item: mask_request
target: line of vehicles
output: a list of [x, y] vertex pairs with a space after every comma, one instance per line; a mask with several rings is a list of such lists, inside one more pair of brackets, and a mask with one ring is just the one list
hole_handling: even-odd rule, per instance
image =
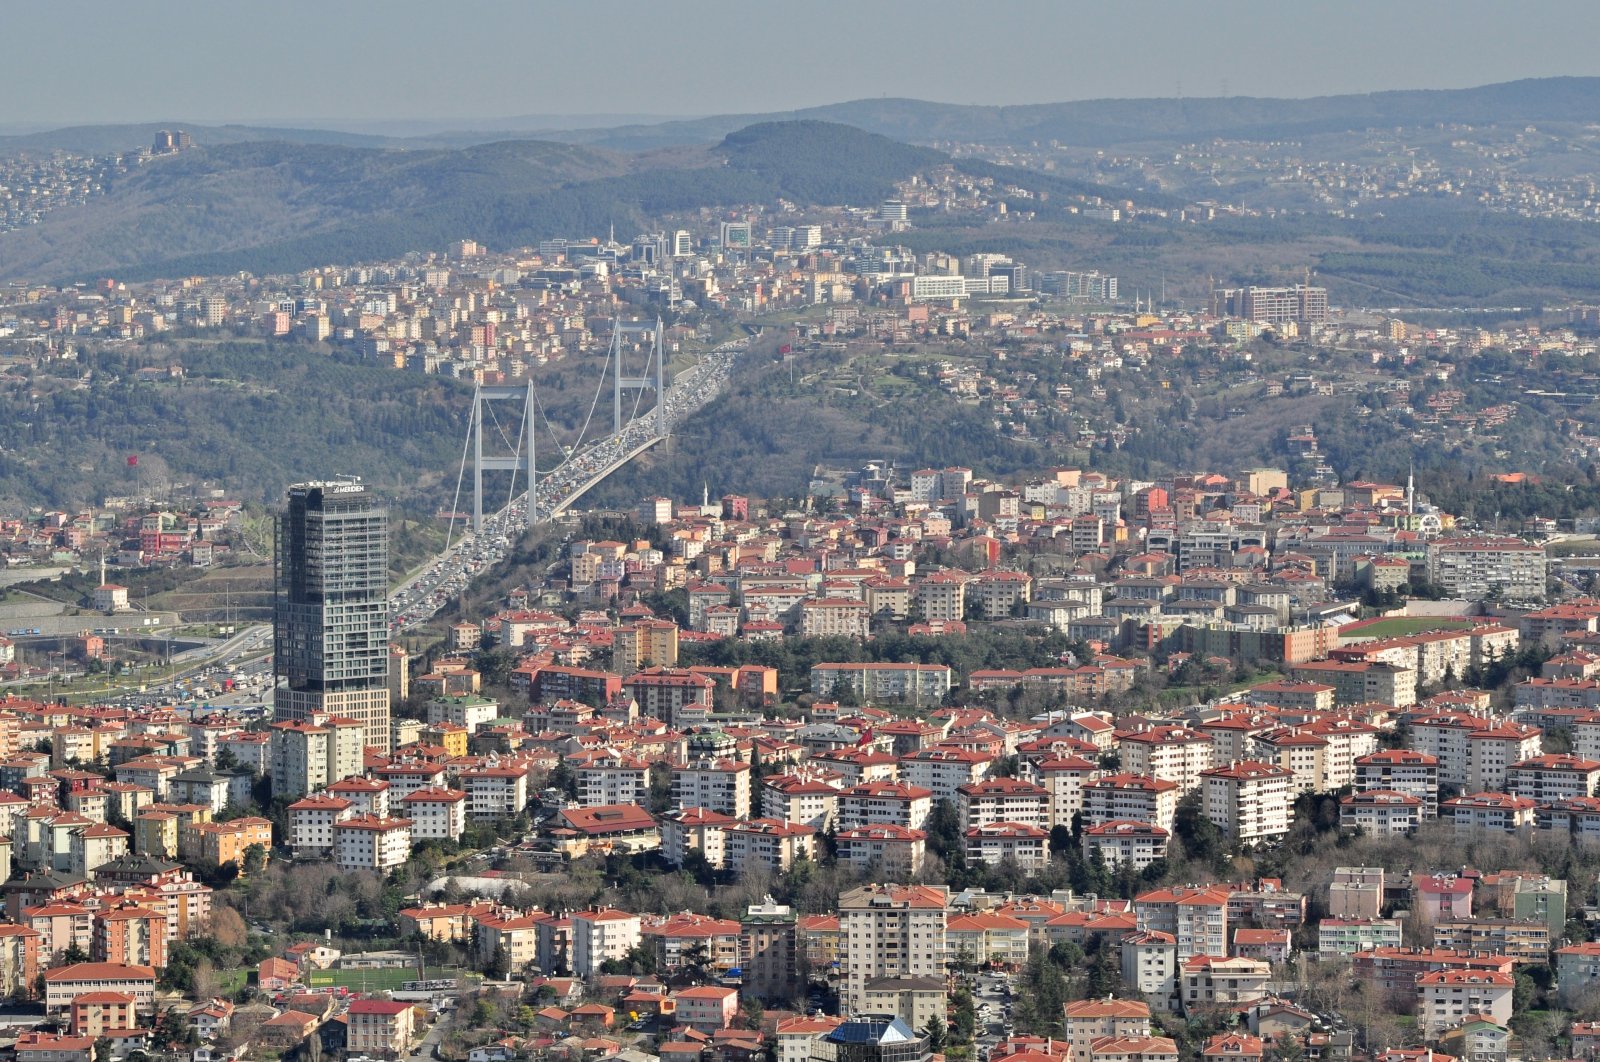
[[[511, 541], [527, 527], [527, 492], [485, 520], [481, 534], [469, 534], [390, 597], [391, 633], [405, 633], [431, 620], [451, 598], [463, 592], [476, 576], [502, 559]], [[564, 509], [594, 478], [608, 472], [633, 450], [655, 438], [655, 416], [647, 415], [627, 424], [620, 435], [610, 436], [570, 455], [562, 465], [538, 481], [535, 502], [537, 514], [543, 519]], [[726, 386], [735, 362], [748, 342], [743, 338], [722, 345], [703, 355], [699, 362], [677, 374], [663, 399], [666, 426], [669, 431], [711, 401]]]

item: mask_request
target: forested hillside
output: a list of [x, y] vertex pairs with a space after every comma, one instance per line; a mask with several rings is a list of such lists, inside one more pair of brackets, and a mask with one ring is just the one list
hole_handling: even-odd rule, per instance
[[114, 355], [96, 354], [94, 381], [81, 389], [69, 380], [45, 376], [0, 392], [0, 507], [36, 505], [70, 508], [128, 490], [132, 480], [125, 456], [139, 453], [147, 477], [170, 469], [176, 479], [215, 480], [246, 501], [275, 499], [287, 483], [339, 473], [356, 474], [381, 487], [398, 487], [409, 497], [436, 487], [443, 502], [443, 483], [454, 484], [470, 393], [450, 380], [339, 361], [298, 346], [227, 342], [185, 354], [186, 377], [146, 382], [130, 378], [137, 363]]
[[124, 279], [247, 271], [286, 272], [321, 264], [389, 259], [466, 237], [497, 247], [525, 246], [553, 236], [640, 231], [656, 224], [662, 213], [787, 200], [805, 204], [873, 203], [892, 193], [895, 181], [943, 160], [943, 155], [847, 127], [817, 122], [760, 124], [730, 135], [716, 148], [637, 160], [573, 145], [525, 141], [488, 144], [457, 151], [389, 151], [328, 145], [253, 143], [196, 149], [150, 163], [86, 206], [53, 212], [39, 225], [0, 234], [0, 277], [39, 279], [115, 274]]

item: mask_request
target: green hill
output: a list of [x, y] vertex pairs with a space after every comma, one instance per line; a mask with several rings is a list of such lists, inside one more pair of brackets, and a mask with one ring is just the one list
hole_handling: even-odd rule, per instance
[[196, 149], [151, 162], [84, 206], [56, 211], [41, 224], [0, 235], [0, 278], [77, 278], [111, 273], [123, 279], [239, 271], [286, 272], [321, 264], [393, 257], [466, 237], [497, 247], [525, 245], [550, 236], [643, 228], [661, 213], [787, 199], [807, 204], [872, 203], [890, 194], [895, 182], [946, 157], [845, 126], [816, 122], [762, 123], [733, 133], [715, 147], [635, 159], [582, 146], [534, 141], [491, 143], [460, 150], [395, 151], [266, 141]]

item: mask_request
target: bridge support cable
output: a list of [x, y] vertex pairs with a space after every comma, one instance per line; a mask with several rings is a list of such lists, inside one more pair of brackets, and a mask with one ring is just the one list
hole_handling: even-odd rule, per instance
[[[449, 523], [447, 527], [447, 537], [441, 556], [448, 555], [452, 547], [462, 488], [465, 478], [467, 463], [473, 437], [472, 423], [469, 419], [469, 427], [463, 438], [463, 450], [459, 466], [457, 483], [451, 505]], [[476, 407], [476, 398], [473, 405]]]
[[[619, 319], [614, 320], [610, 356], [615, 358], [614, 374], [614, 434], [620, 439], [624, 426], [622, 410], [623, 394], [624, 390], [636, 390], [641, 400], [644, 389], [653, 390], [656, 397], [656, 434], [665, 434], [665, 367], [662, 320], [658, 317], [653, 324], [643, 323], [624, 323]], [[624, 349], [623, 338], [625, 336], [648, 336], [651, 348], [650, 358], [642, 368], [648, 373], [654, 361], [654, 377], [647, 375], [630, 377], [625, 374], [623, 357]], [[640, 403], [636, 399], [635, 414]]]

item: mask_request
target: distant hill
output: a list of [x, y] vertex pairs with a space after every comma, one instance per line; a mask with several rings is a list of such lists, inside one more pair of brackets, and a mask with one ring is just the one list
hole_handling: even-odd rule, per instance
[[533, 114], [476, 121], [453, 129], [448, 122], [351, 123], [351, 129], [199, 124], [181, 121], [74, 127], [0, 137], [0, 155], [55, 149], [83, 152], [129, 151], [148, 144], [157, 129], [184, 128], [204, 147], [265, 140], [310, 144], [420, 149], [466, 147], [495, 141], [534, 138], [627, 152], [713, 143], [745, 127], [768, 122], [817, 121], [845, 124], [905, 142], [925, 144], [950, 140], [999, 144], [1053, 139], [1086, 147], [1145, 141], [1189, 140], [1223, 136], [1288, 136], [1381, 126], [1449, 123], [1590, 122], [1600, 109], [1600, 77], [1552, 77], [1449, 90], [1404, 90], [1295, 99], [1244, 97], [1108, 99], [1009, 106], [976, 106], [897, 98], [862, 99], [785, 112], [741, 113], [677, 120], [631, 120], [629, 115], [562, 116]]
[[280, 272], [321, 264], [385, 258], [467, 237], [498, 247], [522, 245], [555, 235], [604, 231], [610, 223], [631, 234], [661, 212], [787, 199], [803, 203], [872, 203], [890, 194], [896, 181], [940, 161], [946, 156], [844, 126], [815, 122], [762, 123], [734, 132], [716, 147], [631, 158], [584, 146], [533, 141], [486, 144], [457, 151], [398, 151], [275, 142], [202, 147], [150, 162], [86, 205], [57, 211], [40, 224], [0, 235], [0, 278], [62, 279], [112, 274], [125, 279], [237, 271]]
[[1185, 99], [1111, 99], [999, 107], [947, 104], [908, 99], [865, 99], [775, 114], [735, 114], [656, 124], [599, 128], [547, 134], [548, 138], [627, 151], [709, 141], [756, 121], [817, 120], [843, 123], [914, 144], [950, 140], [999, 144], [1052, 139], [1088, 147], [1154, 140], [1189, 140], [1225, 136], [1288, 136], [1381, 126], [1451, 123], [1590, 122], [1600, 108], [1600, 78], [1560, 77], [1514, 81], [1466, 89], [1394, 91], [1297, 99], [1238, 97]]

